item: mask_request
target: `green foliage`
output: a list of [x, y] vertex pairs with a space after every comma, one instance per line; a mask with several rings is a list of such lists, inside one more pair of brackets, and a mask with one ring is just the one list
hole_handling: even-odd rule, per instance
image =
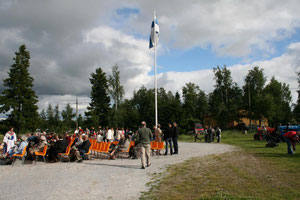
[[73, 108], [71, 107], [69, 103], [68, 103], [65, 108], [61, 113], [62, 119], [63, 119], [62, 122], [62, 129], [64, 132], [69, 130], [70, 128], [74, 128], [75, 126], [75, 122], [74, 124], [73, 118], [75, 117], [75, 113], [73, 112]]
[[205, 93], [198, 86], [193, 83], [188, 83], [182, 88], [183, 96], [183, 103], [182, 108], [184, 115], [185, 120], [181, 121], [184, 123], [182, 125], [188, 129], [189, 130], [193, 130], [194, 124], [198, 122], [199, 123], [200, 121], [203, 125], [205, 115], [207, 115], [209, 107], [208, 104], [208, 99]]
[[269, 120], [273, 125], [277, 125], [280, 123], [286, 124], [291, 121], [292, 115], [291, 109], [290, 105], [292, 97], [291, 96], [291, 92], [289, 88], [289, 86], [284, 83], [283, 84], [279, 82], [273, 77], [272, 78], [269, 84], [264, 88], [264, 92], [265, 96], [271, 98], [267, 101], [260, 102], [264, 105], [263, 116], [264, 116], [269, 119]]
[[109, 85], [109, 93], [114, 103], [115, 111], [112, 111], [110, 114], [110, 124], [114, 125], [115, 126], [119, 126], [120, 119], [118, 110], [118, 106], [121, 102], [124, 94], [124, 89], [122, 85], [120, 83], [120, 72], [117, 65], [116, 65], [112, 67], [112, 75], [109, 75], [108, 81]]
[[87, 108], [88, 111], [84, 113], [87, 117], [88, 124], [91, 126], [97, 127], [98, 125], [107, 126], [109, 123], [110, 100], [110, 99], [108, 95], [108, 85], [106, 75], [101, 68], [97, 68], [96, 73], [92, 73], [91, 76], [90, 81], [92, 85], [91, 98], [91, 102]]
[[261, 106], [260, 103], [261, 98], [257, 99], [259, 95], [262, 95], [264, 87], [266, 81], [266, 77], [264, 75], [263, 69], [261, 69], [257, 66], [255, 66], [251, 71], [250, 69], [245, 79], [245, 83], [243, 87], [244, 95], [244, 109], [248, 111], [248, 116], [250, 119], [261, 120], [262, 117], [264, 113], [261, 112], [263, 112], [259, 107]]
[[28, 130], [33, 131], [37, 128], [38, 124], [38, 105], [37, 107], [38, 98], [35, 93], [33, 89], [33, 85], [34, 79], [30, 75], [29, 71], [30, 63], [30, 53], [26, 49], [26, 45], [21, 45], [18, 52], [15, 53], [14, 64], [10, 66], [10, 70], [8, 73], [9, 77], [3, 81], [3, 85], [7, 88], [2, 92], [2, 96], [0, 98], [0, 113], [6, 113], [8, 122], [10, 126], [16, 127], [17, 133], [24, 132]]
[[294, 114], [295, 121], [299, 123], [300, 123], [300, 70], [298, 73], [297, 71], [298, 79], [297, 77], [298, 81], [298, 91], [297, 89], [298, 95], [298, 99], [296, 104], [294, 108], [293, 114]]
[[235, 82], [234, 84], [231, 77], [231, 72], [224, 65], [224, 68], [217, 67], [213, 69], [215, 75], [215, 79], [216, 83], [215, 88], [213, 92], [209, 94], [209, 100], [210, 112], [217, 122], [220, 127], [228, 127], [229, 123], [235, 120], [239, 119], [240, 112], [242, 101], [242, 92]]

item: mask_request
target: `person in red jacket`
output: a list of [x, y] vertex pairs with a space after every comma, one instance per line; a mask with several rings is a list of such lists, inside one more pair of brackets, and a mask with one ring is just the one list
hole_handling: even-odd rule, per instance
[[296, 143], [298, 140], [298, 135], [299, 131], [298, 133], [295, 131], [290, 131], [286, 132], [283, 136], [285, 137], [287, 144], [287, 150], [289, 155], [294, 154], [293, 150], [294, 152], [295, 150]]

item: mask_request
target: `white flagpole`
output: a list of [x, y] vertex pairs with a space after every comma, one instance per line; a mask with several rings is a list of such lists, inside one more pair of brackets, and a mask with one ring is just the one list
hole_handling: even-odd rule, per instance
[[154, 22], [154, 59], [155, 75], [155, 124], [157, 128], [158, 122], [158, 116], [157, 101], [157, 70], [156, 55], [156, 51], [157, 39], [155, 27], [155, 10], [154, 13], [154, 20], [153, 18]]

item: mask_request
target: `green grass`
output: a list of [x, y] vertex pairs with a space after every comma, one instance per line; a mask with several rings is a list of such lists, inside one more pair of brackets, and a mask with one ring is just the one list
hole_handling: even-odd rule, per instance
[[[238, 151], [224, 154], [190, 159], [182, 163], [171, 166], [163, 173], [155, 175], [150, 183], [150, 191], [143, 193], [141, 199], [223, 199], [300, 199], [300, 165], [299, 152], [291, 156], [287, 154], [287, 148], [285, 143], [281, 143], [277, 148], [265, 148], [266, 141], [253, 141], [253, 134], [249, 133], [245, 135], [238, 132], [228, 131], [222, 133], [222, 143], [230, 144], [235, 146], [240, 147]], [[194, 140], [191, 136], [181, 135], [179, 141], [194, 142]]]

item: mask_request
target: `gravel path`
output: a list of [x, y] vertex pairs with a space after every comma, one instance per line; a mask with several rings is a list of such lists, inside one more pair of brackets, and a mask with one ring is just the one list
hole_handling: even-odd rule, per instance
[[171, 156], [152, 156], [152, 165], [144, 170], [140, 169], [141, 164], [140, 160], [122, 159], [111, 160], [97, 159], [89, 160], [82, 163], [54, 163], [54, 164], [38, 162], [37, 165], [31, 164], [22, 165], [18, 159], [14, 167], [8, 166], [0, 166], [1, 170], [0, 175], [0, 189], [1, 187], [0, 200], [17, 200], [21, 199], [28, 200], [45, 200], [68, 199], [72, 200], [87, 199], [91, 200], [96, 199], [119, 199], [117, 200], [138, 199], [142, 191], [147, 191], [146, 183], [150, 181], [151, 177], [150, 174], [161, 172], [169, 165], [181, 162], [189, 158], [203, 156], [211, 154], [219, 154], [234, 150], [234, 147], [228, 145], [220, 144], [194, 143], [179, 143], [179, 154]]

